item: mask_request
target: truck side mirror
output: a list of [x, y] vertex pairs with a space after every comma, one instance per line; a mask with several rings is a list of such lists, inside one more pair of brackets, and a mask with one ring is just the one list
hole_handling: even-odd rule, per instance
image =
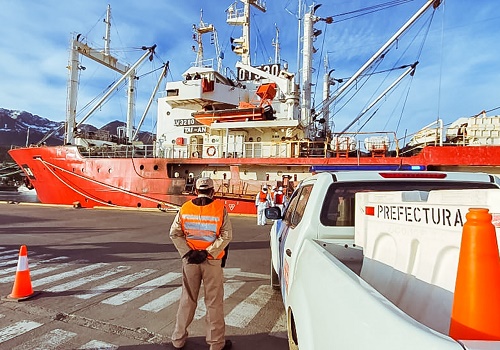
[[278, 207], [271, 207], [265, 209], [265, 217], [268, 219], [275, 220], [282, 219], [281, 213], [281, 209]]

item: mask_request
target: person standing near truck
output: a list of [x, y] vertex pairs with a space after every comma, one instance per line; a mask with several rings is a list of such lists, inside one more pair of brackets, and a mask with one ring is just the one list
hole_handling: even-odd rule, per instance
[[283, 187], [280, 186], [276, 192], [274, 196], [274, 205], [280, 208], [281, 212], [282, 214], [283, 212], [283, 210], [286, 203], [286, 197], [284, 193], [283, 192]]
[[214, 189], [213, 179], [203, 177], [196, 181], [196, 190], [198, 197], [185, 203], [181, 208], [173, 221], [170, 231], [170, 236], [182, 259], [182, 293], [176, 319], [176, 323], [172, 337], [172, 346], [176, 349], [182, 349], [186, 342], [188, 335], [187, 329], [193, 319], [197, 306], [198, 294], [203, 280], [207, 315], [206, 341], [211, 350], [229, 350], [232, 346], [232, 342], [225, 339], [225, 328], [223, 304], [223, 275], [221, 263], [225, 254], [224, 250], [232, 239], [232, 226], [223, 202], [213, 199]]
[[257, 208], [257, 225], [266, 225], [265, 209], [269, 207], [271, 203], [271, 199], [266, 186], [265, 184], [256, 196], [255, 203], [255, 204]]

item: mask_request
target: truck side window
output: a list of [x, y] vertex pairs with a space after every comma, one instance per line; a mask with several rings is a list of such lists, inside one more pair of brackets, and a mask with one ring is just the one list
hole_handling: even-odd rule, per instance
[[286, 211], [284, 219], [287, 222], [293, 227], [300, 223], [302, 218], [311, 192], [314, 185], [307, 185], [302, 187], [294, 194]]
[[354, 216], [355, 210], [354, 201], [356, 192], [361, 190], [358, 188], [343, 188], [332, 186], [329, 189], [324, 202], [320, 217], [321, 222], [326, 226], [354, 226]]
[[292, 215], [292, 214], [295, 210], [298, 200], [299, 196], [300, 188], [295, 190], [290, 199], [290, 201], [287, 207], [286, 207], [284, 215], [283, 220], [289, 223], [291, 219]]

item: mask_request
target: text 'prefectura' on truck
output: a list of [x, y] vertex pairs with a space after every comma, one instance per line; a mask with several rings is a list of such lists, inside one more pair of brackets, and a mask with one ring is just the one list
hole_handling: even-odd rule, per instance
[[355, 172], [324, 172], [303, 180], [293, 194], [282, 216], [278, 207], [266, 208], [266, 218], [275, 220], [270, 232], [270, 241], [272, 254], [271, 273], [271, 285], [280, 289], [286, 311], [290, 349], [395, 350], [493, 349], [500, 348], [500, 342], [454, 341], [448, 334], [462, 228], [469, 207], [489, 208], [497, 224], [500, 217], [500, 183], [498, 177], [481, 173], [427, 172], [387, 172], [359, 171]]
[[[133, 65], [121, 64], [110, 52], [110, 7], [105, 20], [106, 27], [104, 51], [93, 49], [85, 36], [77, 35], [71, 41], [65, 145], [50, 147], [27, 147], [10, 150], [10, 155], [23, 170], [35, 188], [41, 202], [53, 204], [77, 204], [83, 207], [106, 206], [121, 206], [147, 208], [166, 208], [179, 206], [193, 195], [193, 184], [197, 177], [209, 175], [215, 182], [216, 197], [223, 199], [230, 213], [255, 213], [254, 197], [263, 185], [282, 187], [290, 194], [297, 183], [315, 171], [362, 169], [418, 169], [456, 171], [470, 170], [496, 173], [500, 167], [500, 117], [487, 117], [481, 114], [457, 121], [445, 131], [440, 120], [417, 133], [408, 146], [401, 148], [395, 132], [349, 132], [349, 127], [337, 133], [331, 129], [333, 118], [329, 108], [342, 99], [349, 99], [350, 88], [362, 86], [361, 80], [375, 78], [375, 66], [400, 50], [407, 29], [419, 22], [429, 26], [432, 21], [418, 21], [425, 14], [434, 14], [441, 6], [441, 0], [429, 0], [358, 70], [333, 93], [329, 92], [333, 82], [327, 68], [324, 77], [324, 101], [314, 107], [312, 103], [314, 40], [322, 33], [316, 28], [320, 24], [331, 25], [332, 17], [320, 17], [321, 7], [312, 5], [299, 19], [299, 50], [302, 54], [296, 74], [281, 64], [277, 30], [275, 38], [275, 62], [261, 65], [251, 62], [250, 31], [251, 8], [264, 13], [267, 7], [262, 0], [243, 0], [226, 8], [226, 20], [229, 25], [242, 27], [242, 37], [232, 39], [232, 51], [240, 58], [234, 71], [223, 67], [217, 32], [214, 26], [203, 21], [193, 27], [196, 61], [175, 81], [168, 82], [164, 91], [160, 91], [161, 79], [168, 68], [166, 63], [138, 124], [134, 122], [135, 87], [139, 63], [155, 56], [156, 45], [146, 46], [139, 60]], [[78, 122], [76, 108], [86, 103], [76, 103], [83, 57], [95, 61], [119, 73], [120, 77]], [[127, 126], [117, 135], [101, 132], [89, 134], [80, 127], [118, 87], [127, 85]], [[137, 135], [158, 90], [159, 94], [155, 141], [146, 145], [137, 141]], [[384, 92], [358, 116], [357, 120], [385, 98], [387, 92], [405, 77], [414, 75], [416, 62], [405, 66], [403, 73], [389, 86], [381, 86]], [[205, 60], [203, 36], [210, 36], [216, 51], [216, 60]]]

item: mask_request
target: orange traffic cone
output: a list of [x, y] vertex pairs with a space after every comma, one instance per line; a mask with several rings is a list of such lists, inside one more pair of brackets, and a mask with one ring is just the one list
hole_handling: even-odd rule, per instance
[[487, 209], [471, 208], [466, 216], [466, 222], [463, 227], [457, 275], [451, 316], [450, 331], [449, 335], [456, 340], [500, 340], [500, 264], [499, 251], [495, 228], [491, 222], [492, 216]]
[[9, 300], [18, 301], [25, 300], [32, 297], [37, 294], [33, 291], [31, 282], [30, 273], [28, 265], [27, 248], [25, 245], [22, 245], [19, 253], [19, 257], [15, 279], [13, 287], [12, 292], [5, 300]]

